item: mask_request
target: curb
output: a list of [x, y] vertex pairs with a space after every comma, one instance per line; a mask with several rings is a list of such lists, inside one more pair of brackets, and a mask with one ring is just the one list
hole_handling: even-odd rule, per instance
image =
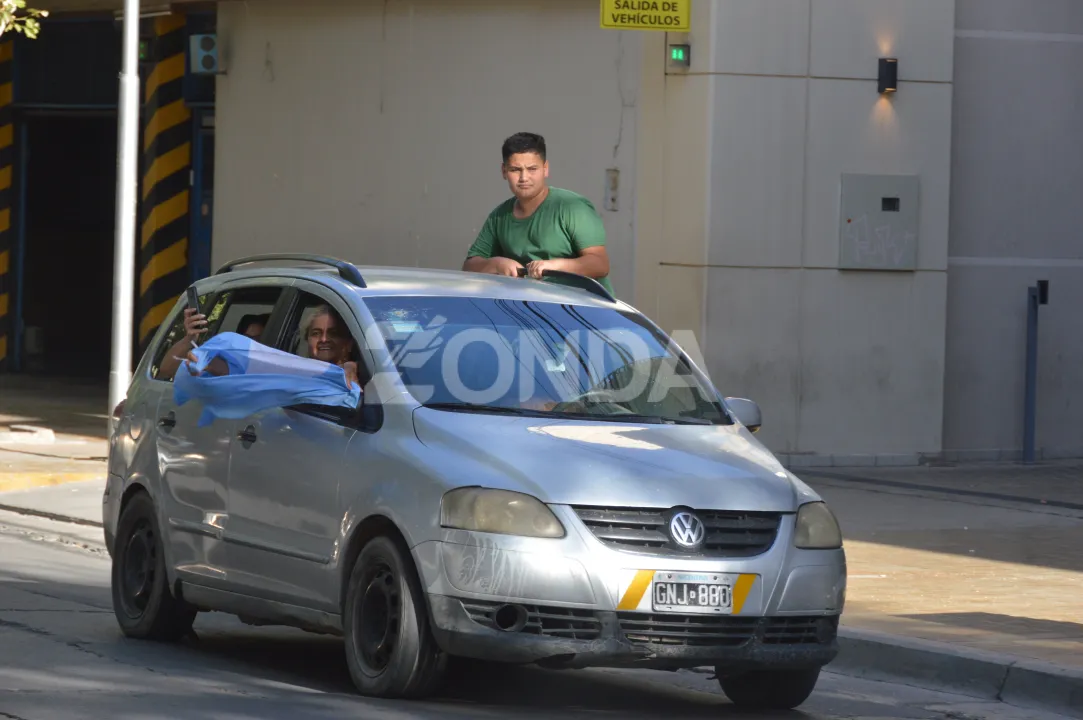
[[0, 506], [0, 533], [19, 535], [38, 542], [53, 543], [103, 558], [108, 560], [109, 556], [99, 523], [84, 519], [8, 506]]
[[18, 506], [4, 504], [0, 504], [0, 511], [21, 515], [45, 519], [53, 521], [98, 528], [103, 528], [102, 522], [77, 517], [60, 514]]
[[0, 472], [0, 493], [63, 485], [71, 483], [98, 480], [104, 480], [106, 474], [102, 471], [87, 472], [43, 471], [36, 472]]
[[53, 444], [56, 440], [55, 434], [52, 429], [28, 425], [15, 424], [8, 426], [0, 426], [0, 443], [25, 444]]
[[873, 680], [903, 682], [925, 688], [960, 694], [1053, 712], [1073, 718], [1083, 718], [1083, 669], [1068, 668], [1016, 656], [978, 650], [953, 644], [923, 640], [852, 628], [839, 628], [839, 655], [824, 669], [831, 672]]

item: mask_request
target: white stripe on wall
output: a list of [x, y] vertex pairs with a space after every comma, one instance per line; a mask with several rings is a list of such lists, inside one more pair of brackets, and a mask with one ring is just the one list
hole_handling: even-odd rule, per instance
[[1016, 41], [1070, 43], [1083, 43], [1083, 34], [1046, 33], [1042, 32], [1007, 31], [973, 30], [958, 30], [954, 33], [956, 38], [982, 39]]
[[948, 257], [949, 266], [1005, 267], [1067, 268], [1083, 268], [1083, 259], [1022, 258], [1012, 257]]

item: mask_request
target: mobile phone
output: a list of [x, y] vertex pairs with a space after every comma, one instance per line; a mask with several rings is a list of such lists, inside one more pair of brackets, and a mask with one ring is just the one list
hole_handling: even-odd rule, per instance
[[196, 292], [194, 286], [189, 286], [187, 289], [187, 301], [188, 307], [195, 309], [197, 314], [202, 314], [197, 293]]

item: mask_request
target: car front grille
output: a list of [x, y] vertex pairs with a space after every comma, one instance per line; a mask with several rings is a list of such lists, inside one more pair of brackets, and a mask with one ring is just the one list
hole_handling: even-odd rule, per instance
[[810, 617], [800, 616], [786, 616], [765, 619], [762, 640], [765, 644], [815, 644], [829, 641], [837, 635], [839, 616], [814, 616]]
[[[593, 611], [560, 607], [554, 607], [523, 604], [527, 612], [527, 621], [521, 633], [577, 640], [595, 640], [602, 634], [600, 621]], [[474, 600], [462, 600], [463, 605], [471, 619], [479, 624], [496, 630], [495, 616], [502, 603]]]
[[728, 616], [666, 615], [628, 612], [618, 612], [618, 618], [621, 629], [627, 639], [634, 644], [709, 647], [734, 647], [743, 645], [758, 637], [762, 643], [774, 645], [796, 645], [817, 644], [831, 640], [837, 632], [838, 616], [791, 616], [760, 618], [752, 617], [747, 618]]
[[[638, 645], [701, 647], [739, 647], [755, 640], [767, 645], [809, 645], [831, 642], [837, 635], [839, 615], [755, 617], [662, 614], [632, 612], [616, 612], [621, 635], [629, 642]], [[598, 640], [602, 634], [601, 620], [593, 610], [533, 605], [523, 605], [527, 612], [527, 623], [518, 633], [574, 640]], [[473, 621], [487, 628], [496, 629], [495, 615], [504, 603], [476, 600], [461, 600], [463, 606]]]
[[[588, 506], [573, 506], [574, 510], [586, 527], [603, 543], [616, 549], [652, 554], [671, 554], [675, 552], [666, 529], [666, 509], [612, 508]], [[703, 545], [694, 554], [711, 557], [749, 557], [765, 553], [774, 543], [780, 526], [782, 514], [774, 512], [740, 512], [707, 510], [694, 512], [705, 525], [706, 535]]]

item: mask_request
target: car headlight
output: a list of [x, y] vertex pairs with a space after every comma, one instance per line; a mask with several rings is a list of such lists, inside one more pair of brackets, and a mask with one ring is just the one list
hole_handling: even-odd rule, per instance
[[549, 508], [539, 500], [529, 495], [511, 491], [473, 487], [451, 490], [444, 495], [441, 504], [441, 526], [465, 530], [541, 538], [562, 538], [565, 533], [563, 526]]
[[797, 516], [794, 542], [796, 547], [800, 549], [836, 549], [842, 547], [842, 536], [840, 527], [834, 515], [824, 502], [811, 502], [800, 506]]

